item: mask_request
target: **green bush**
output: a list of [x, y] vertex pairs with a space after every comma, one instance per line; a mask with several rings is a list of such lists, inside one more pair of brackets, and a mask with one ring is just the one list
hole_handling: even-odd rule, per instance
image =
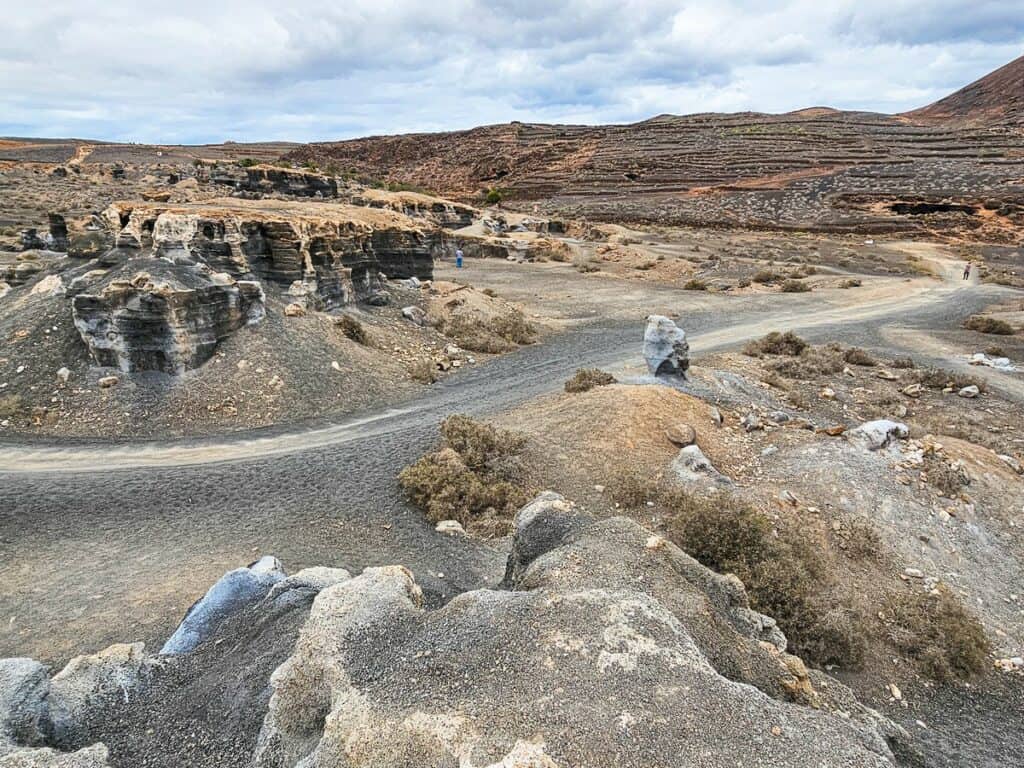
[[503, 198], [502, 192], [499, 189], [491, 187], [485, 194], [485, 203], [492, 205], [500, 204]]

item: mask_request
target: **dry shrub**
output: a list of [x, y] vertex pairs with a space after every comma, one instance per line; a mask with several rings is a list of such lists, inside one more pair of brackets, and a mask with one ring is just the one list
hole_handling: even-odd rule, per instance
[[679, 546], [704, 565], [717, 571], [734, 573], [744, 582], [753, 608], [774, 618], [787, 637], [793, 652], [816, 664], [839, 663], [853, 667], [862, 661], [866, 645], [857, 614], [837, 606], [845, 602], [834, 595], [835, 586], [824, 552], [825, 542], [787, 528], [774, 529], [770, 521], [744, 502], [726, 495], [699, 498], [675, 490], [665, 501], [672, 511], [668, 521], [669, 535]]
[[502, 430], [462, 415], [448, 417], [441, 425], [444, 446], [438, 451], [425, 455], [400, 473], [398, 480], [413, 502], [424, 510], [431, 522], [454, 518], [468, 530], [505, 533], [515, 512], [529, 500], [530, 494], [522, 483], [522, 468], [519, 455], [525, 444], [525, 437], [513, 432]]
[[985, 354], [990, 357], [1007, 357], [1006, 353], [1002, 347], [997, 345], [991, 345], [985, 349]]
[[604, 386], [616, 383], [615, 377], [609, 373], [596, 369], [584, 369], [582, 368], [577, 370], [572, 378], [567, 381], [564, 386], [565, 393], [579, 393], [588, 391], [597, 386]]
[[438, 370], [436, 365], [431, 359], [420, 359], [410, 364], [407, 369], [410, 377], [415, 381], [426, 384], [430, 384], [435, 383], [438, 379]]
[[846, 364], [842, 348], [837, 344], [832, 343], [822, 346], [808, 347], [796, 358], [784, 359], [773, 361], [769, 367], [774, 371], [788, 378], [807, 380], [812, 380], [824, 375], [828, 375], [841, 372]]
[[595, 264], [588, 255], [580, 253], [573, 257], [572, 262], [577, 271], [585, 274], [600, 271], [600, 267]]
[[349, 315], [341, 315], [335, 318], [334, 323], [347, 338], [364, 346], [369, 345], [369, 337], [363, 325], [356, 319]]
[[860, 348], [852, 347], [845, 351], [843, 356], [845, 361], [850, 364], [859, 366], [870, 367], [877, 365], [877, 361], [866, 351]]
[[933, 368], [915, 369], [911, 375], [911, 379], [925, 387], [931, 389], [941, 390], [947, 388], [959, 389], [971, 385], [977, 386], [981, 392], [986, 392], [986, 387], [984, 381], [965, 374]]
[[706, 291], [708, 287], [706, 282], [697, 278], [692, 278], [682, 285], [684, 290], [697, 291]]
[[783, 333], [775, 331], [758, 340], [753, 340], [747, 343], [743, 350], [744, 354], [753, 357], [760, 357], [767, 354], [772, 355], [778, 355], [799, 356], [808, 346], [807, 342], [791, 331]]
[[768, 284], [774, 282], [778, 277], [770, 270], [761, 270], [753, 274], [752, 281], [761, 284]]
[[807, 292], [811, 291], [811, 287], [805, 283], [797, 279], [786, 279], [781, 286], [781, 292], [786, 293], [794, 293]]
[[468, 315], [456, 315], [443, 324], [443, 332], [452, 337], [462, 349], [469, 351], [498, 354], [510, 351], [517, 346], [532, 343], [536, 335], [536, 329], [518, 309], [511, 309], [508, 313], [486, 320]]
[[913, 659], [921, 672], [936, 681], [945, 681], [957, 678], [965, 680], [987, 669], [991, 646], [980, 623], [963, 605], [959, 598], [942, 585], [936, 590], [928, 593], [916, 592], [902, 593], [890, 599], [885, 614], [890, 638], [899, 649]]
[[846, 289], [853, 288], [862, 286], [862, 280], [855, 278], [851, 278], [844, 280], [840, 283], [839, 288]]
[[497, 297], [497, 293], [493, 289], [489, 288], [484, 288], [481, 292], [485, 295], [489, 297], [493, 298]]
[[848, 523], [842, 550], [851, 558], [857, 560], [879, 560], [881, 553], [882, 541], [878, 532], [869, 522], [861, 520], [853, 520]]
[[935, 451], [927, 451], [923, 456], [922, 470], [928, 483], [939, 490], [943, 495], [951, 498], [959, 494], [961, 488], [969, 484], [970, 480], [964, 469], [957, 463], [951, 463]]
[[1013, 335], [1014, 331], [1013, 327], [1003, 320], [986, 316], [978, 315], [971, 315], [964, 323], [964, 328], [983, 333], [997, 335]]
[[890, 364], [892, 368], [899, 369], [913, 369], [917, 366], [912, 358], [905, 356], [893, 358]]

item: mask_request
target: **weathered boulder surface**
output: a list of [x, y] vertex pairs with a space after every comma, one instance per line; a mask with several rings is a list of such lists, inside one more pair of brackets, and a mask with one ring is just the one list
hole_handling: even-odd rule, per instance
[[647, 318], [647, 325], [645, 329], [643, 348], [643, 355], [649, 370], [655, 376], [662, 375], [684, 377], [689, 367], [689, 345], [684, 331], [678, 327], [670, 318], [659, 315], [652, 315]]
[[774, 622], [750, 610], [739, 580], [709, 571], [663, 539], [622, 517], [599, 521], [576, 515], [564, 500], [551, 493], [520, 512], [506, 582], [512, 590], [480, 590], [463, 594], [435, 611], [424, 611], [419, 586], [403, 567], [374, 568], [319, 593], [291, 656], [272, 676], [273, 693], [253, 760], [257, 768], [348, 766], [648, 766], [891, 766], [896, 764], [888, 741], [903, 733], [879, 715], [857, 704], [836, 680], [817, 692], [800, 664], [777, 647], [784, 644]]
[[72, 301], [74, 323], [96, 363], [126, 371], [157, 370], [175, 374], [197, 367], [212, 356], [220, 340], [243, 326], [257, 322], [264, 316], [264, 293], [258, 282], [235, 279], [227, 274], [213, 272], [204, 265], [177, 265], [161, 259], [136, 258], [127, 260], [121, 267], [103, 274], [90, 285], [83, 285]]
[[180, 625], [162, 647], [160, 654], [171, 655], [189, 653], [212, 634], [223, 621], [231, 615], [263, 599], [275, 584], [286, 579], [286, 575], [279, 561], [271, 556], [266, 556], [246, 567], [229, 571], [209, 589], [203, 597], [190, 607]]
[[37, 661], [27, 658], [0, 658], [0, 756], [6, 745], [16, 745], [33, 746], [42, 744], [49, 729], [49, 716], [45, 701], [49, 690], [49, 678], [46, 668]]

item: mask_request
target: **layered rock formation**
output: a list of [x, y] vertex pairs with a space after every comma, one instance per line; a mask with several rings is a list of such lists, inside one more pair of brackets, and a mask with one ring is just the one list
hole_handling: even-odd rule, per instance
[[[137, 646], [119, 646], [74, 662], [52, 680], [31, 659], [0, 662], [0, 719], [7, 749], [27, 754], [104, 756], [109, 746], [112, 764], [242, 766], [265, 768], [336, 766], [585, 766], [733, 766], [737, 765], [889, 767], [905, 763], [908, 735], [857, 701], [846, 687], [785, 653], [786, 640], [770, 618], [750, 610], [740, 581], [713, 573], [659, 536], [622, 517], [596, 521], [555, 494], [547, 492], [520, 510], [503, 587], [463, 593], [439, 609], [426, 610], [413, 574], [399, 566], [370, 568], [354, 579], [339, 569], [311, 569], [260, 586], [261, 598], [233, 605], [192, 653], [147, 661]], [[203, 716], [195, 716], [195, 696], [203, 697]], [[55, 717], [65, 737], [53, 738]], [[81, 752], [52, 754], [52, 746]]]
[[100, 365], [116, 367], [125, 372], [155, 370], [176, 374], [200, 365], [212, 356], [219, 341], [239, 328], [259, 321], [264, 315], [264, 295], [261, 286], [255, 281], [236, 280], [228, 274], [214, 272], [204, 265], [173, 264], [167, 260], [148, 258], [128, 259], [119, 269], [110, 270], [75, 295], [72, 303], [74, 323], [95, 361]]
[[265, 165], [243, 167], [232, 165], [217, 165], [209, 172], [209, 182], [233, 188], [236, 194], [243, 197], [259, 197], [270, 194], [300, 197], [338, 198], [338, 184], [334, 178], [313, 172]]
[[458, 229], [471, 225], [480, 214], [479, 210], [467, 205], [415, 192], [393, 192], [375, 189], [365, 189], [352, 197], [353, 204], [376, 208], [383, 208], [393, 210], [414, 218], [425, 218], [444, 229]]
[[424, 226], [398, 213], [340, 204], [310, 204], [282, 201], [215, 200], [208, 203], [180, 205], [118, 203], [105, 210], [104, 217], [117, 233], [118, 247], [139, 249], [173, 261], [203, 262], [238, 279], [260, 279], [283, 285], [306, 279], [316, 280], [320, 294], [329, 303], [342, 304], [365, 297], [379, 290], [379, 274], [383, 272], [389, 277], [431, 279], [434, 253], [440, 246], [440, 236], [432, 227]]

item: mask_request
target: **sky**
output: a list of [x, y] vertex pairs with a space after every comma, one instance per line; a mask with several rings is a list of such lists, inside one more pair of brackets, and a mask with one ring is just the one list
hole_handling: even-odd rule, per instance
[[187, 143], [266, 140], [321, 141], [368, 135], [455, 129], [508, 121], [582, 123], [632, 123], [658, 114], [748, 110], [778, 112], [819, 105], [895, 113], [930, 103], [1024, 53], [1024, 0], [680, 0], [676, 2], [616, 0], [330, 0], [179, 0], [155, 3], [144, 0], [0, 0], [0, 135], [70, 137], [153, 143]]

